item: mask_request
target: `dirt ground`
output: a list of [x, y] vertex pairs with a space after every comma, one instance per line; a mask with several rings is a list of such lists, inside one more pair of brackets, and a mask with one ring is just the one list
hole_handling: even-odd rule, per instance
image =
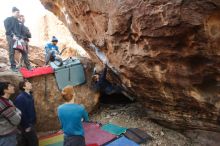
[[98, 121], [104, 124], [109, 122], [115, 124], [125, 127], [130, 128], [139, 128], [143, 130], [150, 135], [150, 136], [154, 139], [143, 144], [140, 146], [220, 146], [220, 133], [208, 131], [196, 130], [189, 130], [182, 133], [176, 131], [171, 129], [169, 129], [157, 124], [149, 119], [146, 115], [146, 114], [142, 112], [140, 103], [136, 102], [135, 103], [119, 104], [100, 104], [99, 109], [92, 115], [91, 116], [91, 120], [94, 121]]
[[153, 140], [141, 145], [142, 146], [187, 146], [192, 145], [191, 140], [180, 133], [177, 132], [166, 128], [156, 124], [146, 117], [140, 111], [141, 106], [137, 103], [132, 103], [128, 104], [119, 104], [115, 105], [105, 104], [101, 104], [98, 110], [91, 116], [91, 120], [94, 121], [98, 121], [104, 124], [109, 122], [115, 124], [125, 127], [130, 128], [139, 128], [143, 130], [149, 134], [151, 136], [152, 136]]
[[[154, 139], [143, 144], [140, 145], [143, 146], [220, 146], [220, 139], [219, 141], [220, 133], [219, 133], [214, 132], [197, 130], [189, 130], [183, 134], [174, 130], [166, 128], [160, 125], [159, 125], [152, 121], [142, 112], [140, 103], [134, 102], [136, 103], [116, 104], [105, 104], [101, 103], [96, 111], [91, 115], [90, 116], [90, 120], [98, 122], [104, 124], [109, 122], [115, 124], [125, 127], [130, 128], [139, 128], [143, 130], [150, 135], [150, 136]], [[55, 131], [50, 131], [50, 132], [38, 134], [42, 136], [47, 134], [57, 132]]]

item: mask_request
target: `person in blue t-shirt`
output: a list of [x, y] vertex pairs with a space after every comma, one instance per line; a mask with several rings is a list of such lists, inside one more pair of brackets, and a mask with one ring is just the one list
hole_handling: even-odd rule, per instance
[[74, 102], [75, 98], [76, 98], [74, 93], [75, 93], [73, 86], [66, 86], [63, 90], [62, 92], [63, 98], [66, 102], [58, 107], [58, 117], [61, 124], [62, 129], [64, 132], [64, 146], [85, 146], [84, 129], [83, 131], [82, 120], [83, 120], [87, 122], [89, 121], [88, 113], [87, 112], [83, 106]]
[[51, 43], [46, 44], [45, 48], [46, 56], [45, 55], [46, 62], [45, 60], [46, 64], [47, 65], [51, 60], [52, 62], [56, 60], [60, 62], [61, 63], [60, 65], [62, 64], [62, 60], [59, 56], [60, 52], [58, 46], [57, 47], [58, 39], [54, 36], [53, 35], [51, 42]]

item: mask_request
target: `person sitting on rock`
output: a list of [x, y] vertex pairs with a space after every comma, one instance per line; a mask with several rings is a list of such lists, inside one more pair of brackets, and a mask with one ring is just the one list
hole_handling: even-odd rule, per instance
[[102, 95], [106, 95], [119, 94], [121, 93], [127, 97], [131, 100], [133, 101], [134, 99], [125, 92], [120, 86], [116, 85], [114, 85], [111, 83], [106, 79], [107, 71], [107, 64], [105, 64], [104, 70], [99, 73], [98, 74], [95, 70], [93, 77], [92, 76], [93, 86], [92, 84], [94, 90], [101, 92]]
[[75, 90], [73, 86], [66, 86], [62, 91], [62, 96], [64, 100], [67, 102], [63, 104], [58, 107], [58, 117], [61, 124], [62, 129], [64, 132], [64, 146], [85, 146], [84, 130], [83, 129], [82, 123], [82, 119], [87, 122], [89, 121], [88, 113], [87, 112], [83, 105], [78, 104], [77, 105], [75, 101], [76, 97]]
[[45, 55], [46, 61], [45, 60], [47, 66], [50, 61], [52, 62], [56, 61], [60, 62], [59, 65], [59, 66], [62, 65], [62, 61], [61, 57], [59, 57], [60, 52], [58, 46], [57, 47], [58, 39], [54, 36], [53, 35], [51, 42], [51, 43], [46, 44], [45, 48], [46, 56]]

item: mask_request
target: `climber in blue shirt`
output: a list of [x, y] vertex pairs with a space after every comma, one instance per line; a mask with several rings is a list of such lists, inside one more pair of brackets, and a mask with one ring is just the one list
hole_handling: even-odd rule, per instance
[[58, 107], [58, 117], [61, 124], [62, 129], [64, 132], [64, 146], [85, 146], [85, 143], [84, 132], [82, 124], [82, 120], [88, 122], [89, 120], [88, 114], [84, 107], [85, 106], [79, 105], [81, 104], [76, 104], [74, 100], [75, 100], [75, 91], [73, 88], [73, 86], [66, 86], [63, 90], [62, 92], [63, 98], [66, 102]]
[[51, 42], [51, 43], [46, 44], [45, 48], [46, 56], [46, 66], [50, 61], [54, 62], [52, 61], [59, 60], [57, 61], [62, 62], [62, 60], [59, 56], [60, 52], [58, 46], [57, 47], [58, 39], [54, 36], [53, 35]]

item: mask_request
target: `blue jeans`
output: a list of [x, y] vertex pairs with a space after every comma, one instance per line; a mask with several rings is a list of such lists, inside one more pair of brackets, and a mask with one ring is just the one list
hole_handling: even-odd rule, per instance
[[11, 134], [13, 135], [3, 136], [1, 137], [0, 135], [0, 146], [16, 146], [17, 143], [16, 138], [16, 134]]
[[45, 63], [46, 61], [46, 66], [51, 60], [52, 62], [56, 60], [60, 62], [62, 62], [62, 59], [56, 56], [56, 51], [52, 50], [48, 50], [50, 51], [47, 51], [46, 56], [45, 60], [46, 59]]

